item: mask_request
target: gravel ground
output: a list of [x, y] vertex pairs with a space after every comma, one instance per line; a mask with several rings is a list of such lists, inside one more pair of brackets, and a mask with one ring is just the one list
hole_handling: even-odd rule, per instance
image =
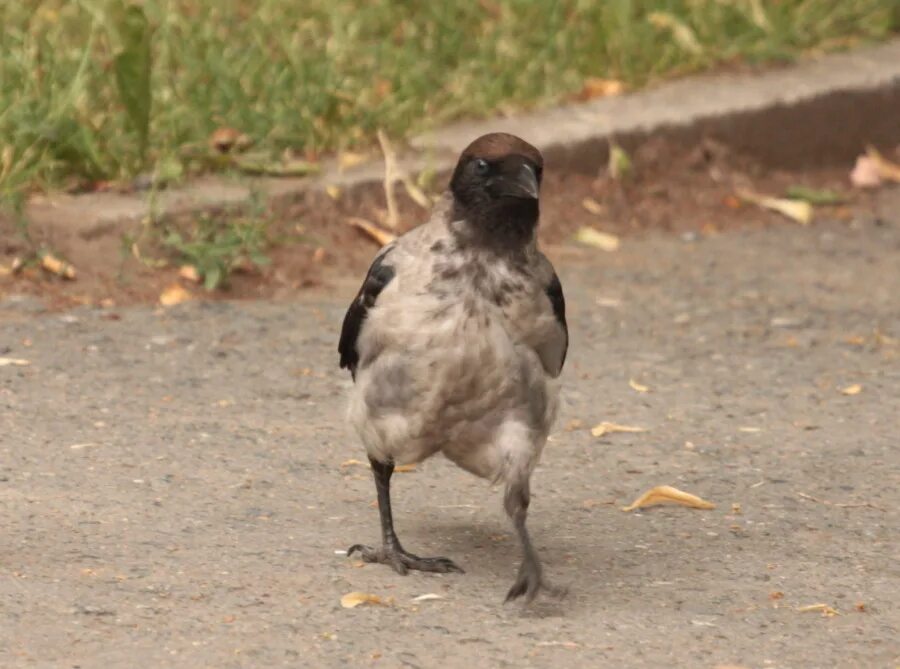
[[[342, 417], [349, 377], [337, 369], [336, 343], [341, 316], [357, 280], [289, 302], [187, 304], [167, 310], [139, 308], [48, 313], [32, 298], [6, 299], [0, 309], [0, 356], [28, 359], [30, 366], [0, 366], [0, 503], [5, 531], [0, 553], [0, 667], [599, 667], [893, 667], [900, 656], [898, 500], [900, 481], [900, 192], [882, 198], [886, 220], [738, 232], [696, 238], [662, 235], [627, 241], [614, 255], [554, 248], [568, 299], [572, 339], [559, 426], [535, 476], [530, 526], [552, 581], [569, 587], [569, 596], [525, 608], [500, 604], [518, 565], [518, 549], [496, 490], [438, 458], [395, 478], [395, 511], [400, 537], [412, 551], [450, 556], [468, 571], [465, 575], [398, 574], [335, 554], [352, 543], [378, 539], [373, 483], [364, 467], [346, 461], [365, 457]], [[619, 509], [647, 488], [666, 482], [718, 503], [712, 512], [665, 506], [626, 514]], [[351, 590], [378, 594], [388, 605], [343, 609], [339, 599]], [[588, 428], [603, 420], [643, 427], [647, 432], [592, 437]], [[839, 616], [797, 610], [818, 602], [835, 608]], [[643, 394], [629, 386], [630, 379], [650, 388]], [[444, 598], [413, 601], [428, 592]]]

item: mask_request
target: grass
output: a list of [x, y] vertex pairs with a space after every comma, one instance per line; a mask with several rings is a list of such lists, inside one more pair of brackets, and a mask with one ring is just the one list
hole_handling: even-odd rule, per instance
[[307, 156], [370, 144], [380, 127], [396, 138], [463, 116], [477, 116], [555, 103], [581, 90], [586, 77], [618, 78], [632, 88], [660, 78], [740, 60], [755, 62], [784, 61], [811, 50], [828, 50], [886, 37], [900, 28], [899, 0], [450, 0], [446, 2], [382, 0], [145, 0], [128, 9], [123, 0], [14, 0], [0, 5], [0, 195], [127, 177], [154, 169], [177, 175], [189, 147], [203, 147], [215, 128], [231, 126], [250, 136], [258, 149], [278, 155], [287, 147]]

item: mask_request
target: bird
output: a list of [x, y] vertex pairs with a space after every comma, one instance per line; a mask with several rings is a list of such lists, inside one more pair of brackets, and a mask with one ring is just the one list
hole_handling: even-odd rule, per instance
[[358, 543], [348, 548], [348, 555], [359, 553], [365, 562], [386, 564], [402, 575], [411, 570], [444, 573], [464, 571], [447, 557], [421, 557], [404, 549], [394, 527], [389, 486], [395, 466], [418, 463], [439, 452], [464, 470], [503, 486], [503, 505], [521, 543], [522, 561], [505, 600], [533, 600], [539, 591], [560, 592], [547, 582], [526, 525], [531, 479], [557, 413], [561, 374], [569, 344], [563, 289], [552, 264], [536, 245], [543, 158], [538, 148], [508, 133], [492, 133], [477, 138], [463, 150], [450, 179], [449, 188], [439, 197], [427, 221], [393, 240], [378, 252], [343, 320], [338, 349], [341, 368], [349, 369], [352, 379], [348, 415], [367, 452], [376, 487], [382, 539], [380, 548]]

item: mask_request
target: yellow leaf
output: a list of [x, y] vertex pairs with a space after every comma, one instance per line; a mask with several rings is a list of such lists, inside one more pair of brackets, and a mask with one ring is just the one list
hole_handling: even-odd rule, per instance
[[177, 283], [171, 285], [162, 292], [159, 298], [159, 303], [164, 306], [172, 306], [191, 300], [192, 296], [187, 290]]
[[393, 241], [396, 237], [395, 235], [378, 227], [366, 220], [358, 217], [351, 217], [347, 219], [347, 223], [361, 230], [367, 234], [382, 246], [386, 245]]
[[814, 210], [810, 202], [780, 198], [763, 195], [749, 190], [742, 189], [737, 191], [738, 197], [745, 201], [779, 213], [803, 225], [808, 225], [812, 221]]
[[576, 99], [584, 101], [600, 97], [607, 97], [620, 95], [625, 91], [625, 86], [622, 81], [615, 79], [608, 79], [596, 77], [589, 77], [585, 80], [581, 91], [576, 95]]
[[884, 158], [874, 147], [870, 146], [867, 149], [867, 155], [874, 164], [879, 176], [884, 179], [896, 182], [900, 182], [900, 165], [894, 163]]
[[201, 281], [201, 277], [196, 267], [192, 265], [184, 265], [179, 268], [179, 276], [191, 282], [198, 283]]
[[618, 432], [635, 433], [646, 432], [647, 428], [624, 425], [604, 421], [595, 426], [591, 430], [591, 434], [595, 437], [600, 437], [606, 434]]
[[645, 393], [649, 392], [649, 387], [639, 383], [633, 379], [629, 379], [629, 386], [634, 390], [640, 393]]
[[619, 238], [615, 235], [599, 231], [591, 227], [584, 226], [577, 231], [574, 237], [577, 242], [600, 249], [604, 251], [611, 252], [618, 250], [620, 243]]
[[671, 486], [663, 486], [655, 487], [646, 492], [631, 504], [621, 509], [624, 511], [628, 511], [649, 506], [670, 502], [699, 509], [714, 509], [716, 505], [692, 494], [680, 490]]
[[66, 279], [72, 280], [76, 278], [76, 271], [72, 265], [64, 261], [49, 253], [45, 253], [41, 259], [41, 263], [44, 269], [53, 273]]
[[362, 153], [345, 151], [340, 153], [338, 157], [339, 170], [343, 171], [358, 166], [370, 160], [370, 156], [366, 154]]
[[821, 612], [824, 617], [831, 617], [840, 615], [838, 611], [825, 603], [819, 603], [800, 607], [796, 609], [799, 612]]
[[341, 188], [335, 185], [326, 185], [325, 190], [326, 194], [333, 200], [338, 200], [342, 193]]
[[582, 207], [587, 211], [592, 214], [597, 215], [601, 215], [605, 210], [604, 206], [592, 197], [587, 197], [582, 200]]
[[859, 394], [862, 390], [862, 386], [859, 384], [852, 384], [841, 389], [840, 391], [842, 394], [850, 396]]
[[341, 463], [340, 466], [342, 468], [353, 466], [359, 466], [370, 467], [369, 463], [356, 459], [350, 459]]
[[380, 605], [382, 606], [388, 604], [381, 598], [372, 594], [361, 592], [351, 592], [342, 596], [340, 601], [343, 608], [354, 608], [361, 605]]

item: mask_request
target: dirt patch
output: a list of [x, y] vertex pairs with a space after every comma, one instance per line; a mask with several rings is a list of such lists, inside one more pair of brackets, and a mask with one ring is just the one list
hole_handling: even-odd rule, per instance
[[[297, 199], [275, 204], [259, 215], [270, 221], [269, 230], [271, 264], [262, 269], [249, 266], [232, 274], [225, 289], [209, 292], [178, 276], [178, 258], [157, 242], [160, 235], [135, 233], [141, 259], [135, 256], [133, 240], [100, 233], [89, 238], [32, 230], [27, 241], [11, 220], [0, 220], [0, 264], [7, 267], [36, 247], [49, 248], [71, 262], [79, 272], [76, 280], [69, 281], [51, 275], [37, 266], [26, 267], [16, 275], [0, 277], [0, 295], [16, 293], [39, 294], [54, 307], [63, 308], [79, 304], [155, 302], [166, 287], [179, 282], [198, 299], [286, 298], [312, 286], [326, 286], [339, 277], [362, 274], [378, 245], [345, 222], [352, 216], [378, 221], [384, 218], [384, 194], [378, 183], [333, 197], [323, 192], [310, 192]], [[621, 236], [640, 235], [652, 230], [709, 235], [735, 228], [793, 224], [778, 214], [740, 203], [734, 196], [736, 187], [749, 187], [768, 194], [782, 195], [790, 185], [838, 191], [846, 198], [842, 205], [818, 208], [819, 215], [842, 221], [874, 212], [870, 195], [850, 190], [847, 178], [848, 166], [826, 166], [801, 172], [775, 169], [708, 139], [689, 147], [661, 139], [649, 139], [634, 151], [632, 177], [621, 181], [610, 179], [604, 169], [595, 174], [554, 172], [550, 164], [543, 190], [542, 241], [551, 246], [565, 242], [580, 226], [589, 225]], [[401, 192], [399, 200], [403, 230], [425, 220], [427, 212]], [[174, 227], [188, 228], [193, 221], [186, 219], [169, 222]], [[221, 212], [222, 221], [229, 221], [230, 213]], [[445, 174], [436, 183], [447, 183]]]

